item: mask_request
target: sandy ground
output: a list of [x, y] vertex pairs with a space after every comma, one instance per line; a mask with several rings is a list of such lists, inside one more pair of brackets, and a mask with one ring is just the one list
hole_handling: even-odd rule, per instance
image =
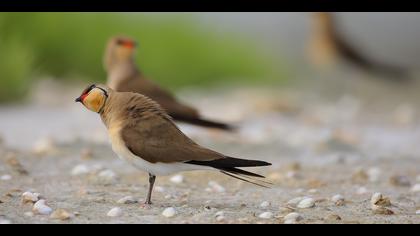
[[[111, 151], [102, 124], [97, 116], [74, 104], [60, 101], [52, 102], [42, 96], [36, 97], [35, 102], [25, 105], [0, 108], [0, 130], [3, 141], [0, 150], [0, 223], [284, 223], [286, 214], [297, 212], [302, 218], [295, 223], [420, 223], [420, 192], [420, 124], [417, 120], [418, 102], [408, 88], [389, 93], [389, 88], [371, 88], [366, 85], [367, 93], [357, 89], [336, 88], [335, 93], [325, 93], [318, 87], [316, 91], [293, 89], [230, 89], [203, 92], [184, 91], [182, 98], [206, 109], [204, 114], [240, 125], [241, 129], [235, 134], [197, 128], [181, 124], [181, 129], [199, 143], [232, 156], [261, 159], [272, 162], [274, 166], [251, 169], [257, 173], [264, 174], [273, 184], [270, 189], [262, 188], [227, 177], [217, 172], [198, 171], [181, 173], [184, 181], [177, 183], [170, 180], [171, 176], [158, 177], [153, 197], [154, 204], [151, 209], [140, 208], [140, 203], [122, 204], [116, 201], [129, 195], [138, 201], [143, 201], [147, 190], [147, 176], [117, 158]], [[32, 203], [23, 204], [21, 194], [27, 191], [40, 193], [52, 210], [63, 209], [72, 215], [68, 220], [53, 219], [48, 215], [32, 214]], [[392, 203], [383, 207], [381, 214], [372, 210], [371, 196], [378, 191]], [[314, 199], [314, 206], [300, 209], [292, 200], [300, 197]], [[173, 207], [177, 213], [172, 217], [168, 218], [161, 214], [167, 207]], [[116, 206], [122, 210], [121, 216], [111, 217], [106, 214]], [[331, 198], [338, 193], [345, 198], [344, 204], [336, 204]], [[387, 94], [387, 100], [380, 96], [374, 99], [372, 94]], [[78, 94], [72, 89], [68, 93], [69, 99]]]

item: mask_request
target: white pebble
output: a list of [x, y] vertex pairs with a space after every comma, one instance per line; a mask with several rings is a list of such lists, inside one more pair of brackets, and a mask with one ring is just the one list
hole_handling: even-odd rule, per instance
[[375, 204], [381, 200], [382, 198], [383, 200], [383, 196], [382, 194], [377, 192], [378, 193], [374, 193], [371, 198], [371, 204]]
[[359, 195], [367, 194], [368, 192], [367, 188], [365, 187], [361, 187], [357, 189], [356, 193]]
[[420, 210], [417, 210], [416, 213], [416, 215], [420, 215]]
[[420, 192], [420, 184], [415, 184], [411, 189], [412, 192]]
[[43, 138], [45, 139], [41, 139], [36, 142], [33, 147], [32, 152], [37, 155], [44, 155], [49, 154], [55, 150], [55, 146], [54, 141], [50, 138]]
[[13, 223], [9, 220], [5, 219], [0, 219], [0, 225], [3, 224], [11, 224]]
[[124, 197], [118, 200], [117, 203], [120, 204], [133, 204], [139, 202], [137, 201], [131, 196], [127, 196], [125, 197]]
[[225, 192], [225, 188], [216, 182], [214, 181], [209, 181], [209, 183], [208, 184], [211, 189], [215, 192], [221, 193]]
[[176, 212], [175, 208], [171, 207], [168, 208], [166, 208], [162, 213], [163, 216], [168, 218], [173, 217], [178, 213]]
[[302, 220], [303, 219], [301, 215], [299, 213], [293, 212], [291, 213], [290, 213], [284, 217], [284, 223], [287, 224], [294, 224]]
[[38, 200], [34, 205], [32, 211], [37, 214], [44, 215], [48, 215], [52, 213], [52, 209], [48, 206], [46, 204], [45, 200]]
[[318, 190], [316, 189], [312, 189], [308, 190], [308, 193], [312, 193], [313, 194], [318, 192]]
[[2, 175], [0, 178], [1, 180], [6, 181], [7, 181], [12, 179], [12, 176], [10, 175]]
[[22, 203], [26, 204], [27, 203], [34, 203], [38, 201], [39, 199], [39, 194], [34, 193], [30, 192], [24, 192], [22, 195]]
[[226, 219], [224, 215], [221, 215], [216, 217], [216, 221], [219, 222], [225, 221], [225, 219]]
[[305, 198], [301, 197], [298, 197], [293, 199], [292, 199], [287, 202], [287, 205], [292, 206], [296, 206], [301, 201]]
[[64, 220], [68, 220], [74, 217], [74, 215], [63, 209], [58, 209], [54, 211], [50, 216], [51, 219], [56, 219], [64, 221]]
[[217, 213], [216, 211], [215, 217], [222, 216], [224, 216], [224, 212], [222, 211], [218, 211]]
[[117, 174], [113, 171], [108, 169], [106, 170], [102, 170], [104, 171], [99, 172], [98, 177], [102, 180], [111, 182], [116, 181], [118, 177], [117, 178]]
[[154, 189], [156, 192], [160, 192], [161, 193], [165, 192], [165, 188], [160, 186], [155, 186]]
[[367, 173], [368, 177], [370, 182], [374, 182], [375, 183], [379, 182], [381, 178], [382, 172], [379, 168], [375, 167], [371, 168], [367, 171]]
[[26, 212], [23, 214], [27, 217], [33, 217], [34, 215], [34, 213], [32, 212]]
[[87, 174], [91, 171], [90, 170], [86, 165], [81, 164], [76, 166], [72, 169], [71, 174], [71, 175], [75, 176], [78, 175], [82, 175]]
[[345, 199], [342, 195], [338, 194], [336, 195], [334, 195], [331, 199], [336, 205], [340, 206], [344, 204]]
[[261, 213], [258, 217], [264, 219], [270, 219], [274, 217], [272, 216], [274, 216], [272, 212], [265, 212]]
[[112, 217], [117, 217], [121, 216], [123, 212], [121, 208], [117, 207], [115, 207], [111, 209], [107, 214], [107, 216]]
[[311, 208], [315, 206], [315, 200], [311, 198], [304, 198], [302, 201], [301, 200], [297, 206], [299, 208], [303, 208], [301, 209], [307, 208]]
[[183, 183], [184, 179], [185, 178], [181, 175], [176, 175], [172, 177], [171, 176], [170, 181], [176, 184], [180, 184]]
[[271, 205], [270, 202], [266, 201], [265, 201], [261, 203], [260, 206], [262, 208], [266, 208], [270, 206]]

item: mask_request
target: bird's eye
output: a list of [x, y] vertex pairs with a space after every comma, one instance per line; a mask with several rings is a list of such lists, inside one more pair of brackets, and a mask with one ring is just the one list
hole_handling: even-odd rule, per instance
[[120, 39], [119, 39], [116, 41], [117, 45], [123, 45], [124, 43], [124, 41]]

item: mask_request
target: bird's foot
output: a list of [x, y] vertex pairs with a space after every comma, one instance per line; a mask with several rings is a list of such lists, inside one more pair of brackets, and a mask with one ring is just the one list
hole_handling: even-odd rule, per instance
[[152, 203], [150, 202], [146, 202], [141, 204], [140, 203], [140, 208], [148, 210], [152, 208]]

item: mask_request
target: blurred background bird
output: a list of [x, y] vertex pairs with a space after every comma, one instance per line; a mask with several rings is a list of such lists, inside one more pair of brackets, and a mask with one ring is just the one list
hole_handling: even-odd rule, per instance
[[137, 42], [131, 38], [119, 36], [111, 38], [108, 42], [104, 58], [105, 68], [108, 74], [107, 80], [107, 84], [110, 88], [120, 92], [134, 92], [147, 96], [157, 102], [167, 111], [170, 116], [176, 120], [200, 126], [225, 130], [233, 130], [233, 126], [219, 122], [206, 119], [201, 116], [198, 110], [177, 100], [173, 94], [167, 90], [164, 89], [154, 82], [146, 77], [136, 64], [135, 59], [135, 50], [137, 46]]
[[382, 62], [378, 59], [373, 58], [363, 50], [354, 42], [346, 37], [343, 33], [345, 30], [341, 24], [336, 13], [326, 12], [319, 12], [317, 13], [313, 13], [312, 20], [312, 29], [309, 47], [309, 58], [314, 65], [321, 68], [336, 66], [339, 61], [345, 62], [354, 66], [360, 70], [373, 75], [379, 75], [383, 78], [390, 78], [400, 80], [405, 80], [410, 79], [410, 71], [406, 68]]

